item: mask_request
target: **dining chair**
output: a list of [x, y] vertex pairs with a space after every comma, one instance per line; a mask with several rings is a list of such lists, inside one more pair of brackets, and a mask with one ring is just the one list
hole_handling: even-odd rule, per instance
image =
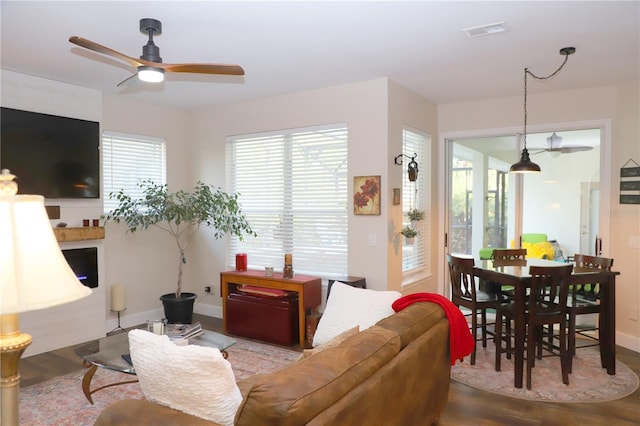
[[[487, 334], [494, 336], [494, 332], [488, 329], [487, 314], [487, 309], [496, 309], [501, 303], [496, 296], [478, 288], [473, 272], [473, 268], [475, 263], [473, 258], [467, 258], [459, 257], [447, 254], [447, 259], [449, 267], [451, 286], [451, 302], [459, 308], [462, 306], [472, 312], [464, 316], [471, 316], [471, 332], [476, 342], [482, 341], [482, 346], [486, 348], [487, 338]], [[475, 365], [477, 344], [475, 345], [471, 356], [471, 365]], [[481, 337], [478, 339], [478, 330], [481, 330]], [[481, 322], [478, 326], [478, 315], [480, 315]]]
[[526, 265], [526, 260], [527, 250], [525, 247], [520, 249], [494, 249], [492, 254], [493, 266], [499, 266], [518, 265], [522, 266]]
[[[559, 330], [559, 355], [561, 359], [562, 382], [569, 385], [569, 378], [571, 354], [568, 347], [567, 330], [567, 320], [568, 308], [567, 304], [568, 294], [573, 265], [567, 264], [560, 266], [529, 266], [529, 272], [531, 279], [525, 314], [527, 334], [525, 339], [526, 357], [526, 385], [529, 391], [532, 387], [532, 370], [535, 365], [536, 349], [542, 350], [543, 325], [552, 326], [557, 323]], [[495, 334], [495, 371], [501, 371], [501, 353], [513, 353], [511, 342], [510, 323], [516, 315], [514, 303], [498, 306], [496, 311]], [[502, 330], [503, 318], [505, 323], [505, 334]], [[558, 355], [557, 352], [550, 351], [550, 355]], [[502, 342], [506, 342], [506, 347], [502, 346]]]
[[[582, 325], [578, 328], [576, 324], [578, 315], [600, 314], [600, 284], [596, 282], [588, 284], [576, 284], [570, 293], [568, 302], [569, 322], [569, 347], [572, 357], [575, 356], [577, 334], [585, 338], [588, 343], [582, 343], [579, 348], [595, 346], [599, 346], [599, 333], [597, 321], [593, 324]], [[581, 254], [574, 254], [574, 260], [575, 263], [574, 272], [611, 271], [614, 259]]]
[[[525, 266], [526, 264], [527, 249], [523, 248], [518, 249], [494, 249], [491, 255], [492, 264], [494, 267], [507, 266]], [[487, 282], [487, 290], [490, 294], [495, 292], [505, 303], [513, 299], [514, 295], [514, 289], [510, 286], [501, 286], [495, 283]]]

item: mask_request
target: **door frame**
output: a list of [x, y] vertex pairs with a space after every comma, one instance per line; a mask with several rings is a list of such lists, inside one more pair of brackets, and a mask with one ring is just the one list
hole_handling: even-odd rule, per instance
[[[449, 203], [450, 185], [447, 160], [451, 157], [451, 141], [458, 139], [483, 138], [507, 135], [514, 135], [518, 138], [519, 150], [522, 149], [522, 127], [508, 127], [506, 128], [497, 128], [444, 132], [438, 134], [437, 155], [438, 172], [437, 203], [438, 221], [437, 250], [437, 273], [438, 293], [448, 295], [449, 289], [447, 273], [446, 254], [447, 250], [445, 238], [449, 225]], [[610, 256], [610, 217], [612, 191], [611, 184], [611, 146], [612, 124], [610, 118], [600, 120], [589, 120], [574, 122], [563, 122], [550, 124], [528, 125], [528, 134], [557, 131], [559, 129], [565, 131], [591, 129], [600, 129], [600, 193], [599, 216], [599, 235], [602, 239], [602, 256]], [[522, 175], [516, 176], [515, 223], [516, 235], [522, 228], [522, 197], [523, 179]]]

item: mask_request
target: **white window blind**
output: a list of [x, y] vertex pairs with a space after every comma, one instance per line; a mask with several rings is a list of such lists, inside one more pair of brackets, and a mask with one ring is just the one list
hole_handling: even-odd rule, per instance
[[166, 147], [163, 139], [144, 136], [128, 135], [104, 131], [102, 139], [102, 147], [104, 211], [109, 212], [117, 206], [117, 200], [109, 198], [110, 193], [123, 189], [135, 199], [143, 197], [140, 189], [137, 184], [143, 180], [150, 180], [158, 184], [166, 184]]
[[416, 182], [410, 182], [406, 170], [403, 174], [402, 194], [403, 216], [403, 227], [411, 224], [406, 213], [414, 207], [425, 212], [425, 220], [418, 221], [416, 227], [419, 233], [415, 240], [414, 244], [410, 245], [403, 240], [402, 260], [403, 272], [412, 272], [429, 268], [429, 263], [430, 256], [429, 251], [431, 234], [430, 223], [430, 192], [431, 184], [429, 176], [429, 168], [431, 163], [430, 152], [430, 136], [414, 130], [403, 129], [403, 153], [411, 157], [416, 154], [416, 161], [420, 167]]
[[348, 245], [347, 127], [342, 125], [310, 129], [298, 129], [282, 133], [232, 137], [227, 141], [227, 187], [230, 192], [240, 193], [239, 200], [251, 226], [258, 234], [258, 238], [248, 238], [241, 242], [236, 236], [230, 239], [227, 256], [229, 267], [234, 265], [236, 253], [247, 253], [249, 267], [262, 269], [266, 266], [273, 266], [275, 270], [282, 270], [285, 252], [293, 254], [294, 273], [320, 275], [324, 277], [332, 275], [346, 275], [348, 268]]

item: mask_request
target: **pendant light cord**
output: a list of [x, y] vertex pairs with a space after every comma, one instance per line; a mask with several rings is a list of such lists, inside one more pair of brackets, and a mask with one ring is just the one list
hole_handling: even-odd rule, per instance
[[538, 76], [533, 73], [527, 68], [524, 69], [524, 133], [524, 150], [527, 150], [527, 92], [528, 94], [527, 85], [527, 76], [530, 75], [534, 78], [538, 80], [547, 80], [552, 78], [560, 72], [563, 68], [568, 60], [568, 56], [575, 52], [575, 48], [566, 47], [560, 50], [560, 53], [565, 56], [564, 60], [560, 66], [551, 74], [547, 76]]

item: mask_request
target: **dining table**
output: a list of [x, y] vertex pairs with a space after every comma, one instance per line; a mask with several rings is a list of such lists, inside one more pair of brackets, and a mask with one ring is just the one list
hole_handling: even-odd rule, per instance
[[[529, 266], [565, 266], [567, 263], [537, 258], [529, 258], [517, 264], [506, 264], [491, 260], [477, 260], [472, 273], [481, 280], [494, 283], [502, 287], [509, 287], [513, 289], [514, 317], [514, 386], [522, 389], [525, 351], [526, 326], [526, 312], [527, 290], [530, 286], [531, 278], [529, 271]], [[600, 301], [601, 311], [598, 316], [599, 332], [599, 341], [601, 365], [609, 375], [615, 375], [615, 278], [620, 272], [595, 270], [586, 272], [576, 271], [572, 272], [570, 285], [600, 283]]]

